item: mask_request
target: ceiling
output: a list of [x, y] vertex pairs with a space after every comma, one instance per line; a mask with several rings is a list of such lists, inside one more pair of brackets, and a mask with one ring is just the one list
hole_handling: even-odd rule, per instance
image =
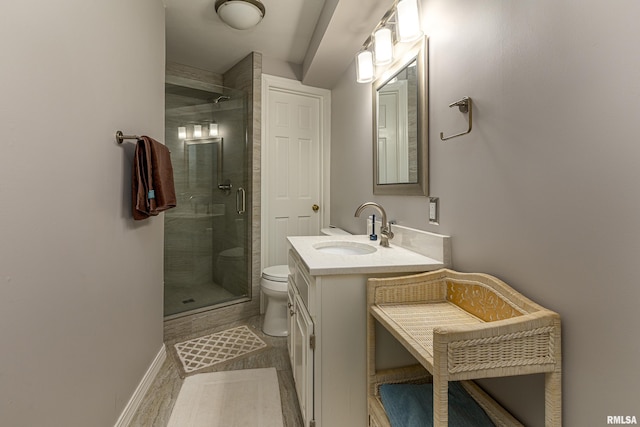
[[361, 0], [262, 0], [266, 10], [264, 19], [254, 28], [247, 30], [237, 30], [229, 27], [220, 20], [215, 11], [215, 0], [164, 0], [166, 12], [166, 60], [221, 74], [252, 52], [261, 52], [264, 61], [269, 60], [292, 64], [300, 80], [307, 85], [328, 88], [332, 88], [338, 79], [352, 62], [354, 56], [382, 16], [393, 5], [393, 0], [367, 0], [365, 8]]

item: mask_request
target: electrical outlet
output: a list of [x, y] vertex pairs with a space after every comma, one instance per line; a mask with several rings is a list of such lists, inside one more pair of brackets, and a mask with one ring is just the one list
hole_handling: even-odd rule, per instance
[[437, 197], [429, 197], [429, 223], [432, 224], [438, 224], [439, 222], [439, 198]]

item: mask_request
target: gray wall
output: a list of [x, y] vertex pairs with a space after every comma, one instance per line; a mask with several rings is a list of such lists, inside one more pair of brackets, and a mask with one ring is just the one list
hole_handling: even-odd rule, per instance
[[130, 173], [134, 142], [117, 145], [114, 139], [115, 130], [164, 138], [164, 8], [159, 0], [107, 0], [92, 2], [70, 0], [25, 2], [12, 0], [3, 2], [0, 47], [3, 58], [0, 76], [0, 121], [3, 126], [0, 147], [0, 355], [0, 424], [8, 426], [113, 426], [152, 361], [162, 347], [162, 217], [135, 223], [131, 218]]
[[[563, 321], [564, 426], [606, 426], [606, 415], [640, 415], [637, 402], [640, 395], [640, 348], [638, 339], [640, 290], [636, 265], [640, 249], [640, 202], [637, 186], [640, 181], [640, 146], [636, 135], [640, 106], [640, 58], [637, 54], [639, 2], [632, 0], [610, 2], [582, 1], [422, 0], [423, 25], [430, 38], [430, 118], [431, 194], [441, 198], [441, 226], [427, 224], [427, 199], [416, 197], [373, 197], [371, 187], [371, 101], [369, 85], [357, 85], [353, 65], [332, 92], [332, 223], [363, 234], [366, 221], [352, 217], [358, 204], [368, 200], [380, 201], [398, 223], [452, 236], [454, 267], [460, 270], [493, 273], [533, 300], [560, 313]], [[484, 386], [529, 426], [544, 426], [541, 376], [483, 381]], [[438, 132], [453, 133], [465, 130], [465, 116], [447, 105], [465, 95], [474, 98], [474, 121], [472, 134], [443, 143]]]
[[263, 73], [271, 75], [278, 76], [295, 80], [302, 80], [302, 66], [267, 56], [262, 56]]

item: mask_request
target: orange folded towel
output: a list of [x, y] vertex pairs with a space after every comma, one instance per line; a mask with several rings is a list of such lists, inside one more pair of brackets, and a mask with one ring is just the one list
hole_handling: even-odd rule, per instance
[[142, 136], [136, 145], [132, 175], [132, 201], [133, 219], [138, 220], [146, 219], [150, 216], [156, 216], [161, 212], [176, 206], [176, 199], [172, 167], [169, 150], [162, 144], [148, 136]]

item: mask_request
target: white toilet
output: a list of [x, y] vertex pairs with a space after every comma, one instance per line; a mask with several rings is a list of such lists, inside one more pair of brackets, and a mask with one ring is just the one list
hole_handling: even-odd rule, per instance
[[287, 303], [288, 293], [287, 295], [289, 269], [287, 265], [276, 265], [264, 269], [262, 273], [261, 282], [261, 290], [266, 302], [265, 314], [262, 329], [265, 334], [272, 336], [288, 336], [288, 330]]
[[[262, 329], [265, 334], [272, 336], [288, 336], [288, 309], [287, 305], [288, 293], [288, 278], [289, 270], [288, 265], [277, 265], [268, 267], [263, 270], [260, 284], [262, 293], [264, 298], [263, 302], [266, 304], [265, 313]], [[330, 228], [324, 228], [320, 231], [322, 235], [346, 235], [351, 234], [341, 229], [332, 227]]]

